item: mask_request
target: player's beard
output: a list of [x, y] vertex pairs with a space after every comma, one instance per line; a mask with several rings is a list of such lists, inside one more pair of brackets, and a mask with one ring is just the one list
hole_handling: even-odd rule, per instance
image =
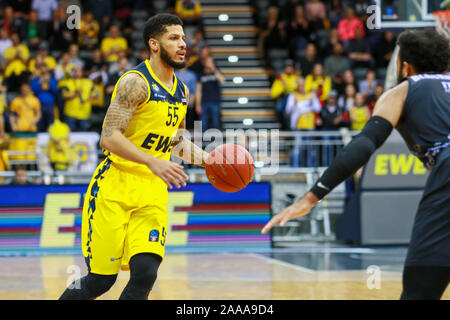
[[403, 65], [401, 62], [400, 67], [400, 69], [398, 74], [397, 75], [397, 84], [399, 84], [405, 80], [407, 78], [403, 77]]
[[167, 64], [175, 69], [181, 69], [185, 67], [186, 66], [186, 62], [185, 60], [182, 62], [177, 62], [172, 59], [171, 58], [168, 51], [161, 45], [160, 48], [160, 56], [163, 61]]

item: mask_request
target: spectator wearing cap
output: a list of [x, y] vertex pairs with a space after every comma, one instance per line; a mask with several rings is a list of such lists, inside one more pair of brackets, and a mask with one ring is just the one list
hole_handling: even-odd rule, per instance
[[299, 79], [299, 75], [297, 74], [295, 69], [293, 60], [286, 60], [285, 62], [284, 69], [282, 73], [277, 75], [271, 87], [271, 95], [272, 99], [276, 100], [276, 113], [280, 122], [284, 125], [284, 112], [286, 105], [286, 100], [288, 95], [295, 91], [297, 87], [297, 80]]
[[[344, 119], [349, 117], [345, 116], [346, 111], [337, 105], [338, 92], [335, 90], [330, 90], [327, 100], [323, 108], [321, 109], [320, 114], [321, 122], [322, 120], [321, 130], [328, 131], [337, 131], [344, 123]], [[336, 150], [334, 146], [327, 142], [339, 139], [337, 136], [328, 136], [324, 135], [322, 139], [325, 143], [323, 144], [322, 153], [322, 166], [327, 166], [331, 163], [332, 157], [335, 154]]]
[[338, 30], [340, 39], [343, 43], [346, 48], [350, 40], [355, 38], [355, 32], [357, 29], [362, 30], [364, 37], [364, 25], [355, 15], [354, 9], [352, 7], [348, 7], [345, 11], [345, 17], [340, 20], [338, 24]]
[[308, 92], [314, 91], [319, 99], [323, 106], [328, 96], [328, 94], [331, 89], [331, 79], [324, 71], [322, 64], [318, 63], [314, 65], [312, 73], [306, 76], [305, 81], [305, 91]]

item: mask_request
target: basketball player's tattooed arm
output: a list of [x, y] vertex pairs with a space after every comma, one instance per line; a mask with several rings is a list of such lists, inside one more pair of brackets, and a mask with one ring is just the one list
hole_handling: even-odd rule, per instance
[[[184, 118], [181, 123], [178, 129], [177, 135], [173, 142], [174, 146], [172, 153], [177, 157], [185, 161], [198, 166], [205, 167], [207, 158], [208, 158], [209, 154], [200, 147], [195, 144], [189, 139], [184, 136], [184, 134], [186, 127], [186, 118]], [[187, 96], [187, 101], [189, 101], [189, 96]]]
[[279, 223], [283, 227], [290, 219], [302, 217], [309, 213], [316, 204], [322, 198], [337, 186], [348, 178], [361, 167], [365, 165], [377, 148], [381, 146], [391, 133], [392, 129], [396, 127], [403, 111], [404, 104], [408, 90], [408, 81], [404, 82], [384, 93], [377, 102], [374, 111], [373, 116], [359, 134], [353, 138], [351, 142], [343, 148], [310, 191], [305, 194], [299, 201], [286, 208], [272, 218], [265, 226], [262, 230], [263, 234], [267, 233], [272, 227]]
[[185, 181], [189, 178], [182, 170], [182, 166], [173, 162], [157, 158], [141, 150], [125, 137], [124, 133], [127, 129], [137, 107], [146, 101], [149, 95], [147, 84], [143, 78], [136, 73], [129, 73], [122, 78], [117, 85], [116, 94], [107, 111], [105, 118], [100, 141], [100, 146], [105, 149], [127, 160], [146, 165], [153, 173], [159, 177], [172, 189], [172, 184], [178, 187], [186, 184]]

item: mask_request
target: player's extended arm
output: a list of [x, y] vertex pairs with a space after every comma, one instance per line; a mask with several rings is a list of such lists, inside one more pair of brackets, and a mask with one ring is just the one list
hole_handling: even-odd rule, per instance
[[353, 174], [361, 167], [366, 164], [375, 150], [383, 144], [399, 121], [402, 112], [408, 89], [408, 81], [405, 82], [386, 92], [380, 97], [376, 104], [373, 116], [368, 122], [361, 132], [352, 139], [350, 143], [346, 145], [311, 189], [299, 201], [288, 207], [271, 219], [262, 230], [263, 234], [267, 233], [273, 226], [279, 223], [283, 226], [292, 218], [298, 218], [308, 214], [317, 203], [321, 199], [337, 186], [348, 178]]
[[185, 181], [189, 178], [182, 170], [182, 166], [173, 162], [157, 158], [141, 150], [123, 135], [128, 126], [136, 108], [147, 100], [149, 94], [145, 80], [139, 75], [135, 73], [131, 73], [124, 76], [118, 84], [115, 98], [111, 103], [106, 114], [100, 140], [100, 146], [105, 149], [127, 160], [146, 165], [153, 173], [159, 177], [171, 188], [173, 184], [180, 188], [180, 184], [185, 185]]

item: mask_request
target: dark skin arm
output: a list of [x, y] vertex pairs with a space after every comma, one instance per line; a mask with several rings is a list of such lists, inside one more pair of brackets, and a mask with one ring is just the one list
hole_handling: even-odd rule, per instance
[[[380, 97], [375, 106], [373, 116], [379, 116], [389, 121], [395, 129], [401, 116], [408, 89], [408, 82], [404, 80], [404, 82], [393, 88], [387, 91]], [[283, 226], [290, 220], [294, 218], [299, 218], [308, 214], [314, 206], [318, 203], [319, 199], [311, 192], [307, 192], [299, 201], [286, 208], [272, 218], [265, 226], [262, 230], [261, 233], [265, 234], [276, 225], [279, 224]]]

